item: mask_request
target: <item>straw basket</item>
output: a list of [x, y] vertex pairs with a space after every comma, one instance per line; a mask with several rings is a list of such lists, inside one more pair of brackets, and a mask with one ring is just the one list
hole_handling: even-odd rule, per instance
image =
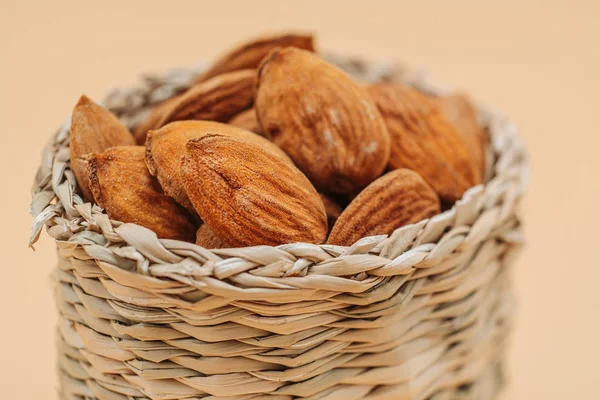
[[[154, 233], [140, 226], [111, 221], [98, 206], [83, 202], [76, 192], [76, 181], [69, 165], [68, 124], [61, 128], [46, 148], [34, 184], [32, 244], [45, 226], [57, 244], [59, 262], [54, 274], [59, 320], [58, 348], [61, 398], [70, 400], [209, 399], [325, 400], [384, 399], [494, 399], [503, 385], [502, 361], [513, 310], [509, 267], [523, 239], [515, 209], [526, 187], [527, 160], [513, 124], [482, 106], [481, 121], [491, 134], [487, 184], [470, 189], [452, 209], [425, 221], [396, 230], [392, 235], [363, 238], [351, 247], [295, 244], [209, 251], [190, 243], [158, 239]], [[163, 76], [147, 76], [138, 87], [111, 92], [104, 104], [131, 127], [144, 117], [152, 106], [188, 86], [200, 68], [174, 70]], [[444, 93], [422, 76], [397, 65], [371, 64], [352, 59], [328, 57], [353, 76], [366, 81], [402, 80], [429, 92]]]

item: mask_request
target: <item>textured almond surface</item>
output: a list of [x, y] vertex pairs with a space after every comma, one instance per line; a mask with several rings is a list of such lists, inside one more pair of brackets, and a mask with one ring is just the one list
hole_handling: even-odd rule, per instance
[[389, 159], [390, 141], [384, 121], [367, 93], [342, 71], [309, 52], [293, 48], [287, 48], [272, 51], [259, 68], [255, 105], [259, 122], [265, 134], [283, 149], [318, 189], [326, 192], [347, 193], [364, 187], [382, 173]]
[[484, 130], [479, 126], [477, 118], [477, 111], [473, 104], [467, 96], [463, 94], [454, 94], [454, 95], [439, 97], [435, 99], [440, 109], [444, 115], [453, 125], [462, 137], [479, 166], [482, 178], [485, 175], [485, 158], [486, 136]]
[[150, 175], [147, 169], [145, 161], [145, 150], [143, 146], [121, 146], [109, 149], [101, 154], [90, 155], [88, 159], [89, 165], [90, 184], [96, 203], [105, 209], [109, 217], [114, 220], [139, 224], [155, 232], [159, 238], [164, 238], [182, 240], [193, 242], [195, 238], [196, 228], [190, 215], [171, 198], [163, 193], [157, 180]]
[[92, 202], [93, 198], [89, 185], [87, 167], [85, 156], [92, 153], [100, 153], [109, 148], [114, 146], [135, 144], [134, 139], [130, 132], [118, 119], [115, 115], [105, 108], [100, 106], [85, 96], [81, 96], [73, 111], [70, 134], [70, 153], [71, 165], [85, 199]]
[[205, 248], [210, 249], [227, 248], [232, 247], [224, 240], [223, 240], [216, 235], [208, 225], [202, 224], [199, 228], [196, 233], [196, 244]]
[[188, 140], [202, 137], [208, 134], [218, 134], [237, 137], [255, 143], [259, 146], [269, 149], [290, 164], [291, 162], [285, 153], [273, 143], [262, 137], [246, 130], [228, 125], [212, 121], [178, 121], [169, 124], [156, 131], [150, 131], [147, 137], [146, 148], [146, 160], [150, 173], [157, 178], [166, 194], [172, 197], [180, 204], [190, 211], [195, 213], [194, 208], [188, 197], [184, 188], [180, 173], [181, 169], [181, 159], [186, 153], [185, 145]]
[[314, 51], [313, 36], [304, 34], [290, 33], [286, 34], [260, 37], [248, 42], [241, 44], [220, 58], [204, 73], [199, 76], [198, 81], [203, 81], [220, 74], [232, 71], [251, 68], [256, 68], [264, 57], [272, 50], [277, 47], [296, 47], [310, 51]]
[[275, 154], [253, 144], [234, 137], [215, 135], [210, 135], [187, 142], [188, 155], [184, 159], [182, 172], [185, 188], [192, 203], [203, 220], [219, 237], [226, 238], [227, 242], [233, 246], [274, 245], [297, 242], [322, 243], [327, 236], [327, 219], [324, 206], [317, 192], [307, 179], [298, 169]]
[[160, 127], [170, 122], [184, 120], [210, 120], [222, 122], [227, 121], [240, 112], [252, 106], [253, 100], [253, 90], [256, 80], [256, 71], [247, 69], [216, 76], [204, 82], [195, 85], [172, 102], [167, 110], [163, 111], [161, 117], [154, 128]]
[[258, 122], [255, 109], [251, 108], [240, 113], [230, 120], [227, 124], [234, 126], [253, 132], [262, 136], [264, 136], [264, 133], [261, 128]]
[[406, 168], [416, 171], [433, 187], [443, 200], [450, 203], [460, 199], [466, 190], [482, 181], [480, 169], [476, 156], [472, 154], [462, 137], [432, 101], [416, 90], [400, 84], [377, 84], [368, 87], [367, 90], [375, 102], [386, 123], [391, 139], [391, 153], [388, 166], [393, 169]]
[[411, 224], [440, 213], [440, 201], [434, 190], [415, 172], [405, 169], [396, 169], [377, 179], [362, 191], [346, 208], [339, 217], [328, 238], [328, 243], [338, 245], [349, 246], [364, 237], [385, 234], [390, 234], [396, 229], [406, 225]]

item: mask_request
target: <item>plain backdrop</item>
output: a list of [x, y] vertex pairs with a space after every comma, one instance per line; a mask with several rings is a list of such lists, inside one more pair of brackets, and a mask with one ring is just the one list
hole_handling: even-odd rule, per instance
[[533, 173], [529, 193], [522, 207], [529, 244], [513, 270], [520, 307], [510, 353], [510, 382], [505, 399], [531, 399], [598, 398], [598, 360], [600, 356], [600, 269], [598, 236], [600, 193], [600, 98], [600, 2], [593, 0], [500, 1], [472, 0], [436, 1], [274, 1], [38, 1], [0, 0], [0, 131], [1, 221], [0, 324], [1, 339], [0, 392], [3, 399], [53, 399], [56, 393], [54, 356], [55, 314], [48, 276], [55, 263], [54, 243], [43, 235], [34, 252], [26, 247], [31, 219], [28, 213], [29, 193], [43, 144], [66, 117], [82, 92], [99, 101], [112, 86], [132, 84], [140, 72], [157, 71], [210, 59], [231, 44], [258, 33], [295, 29], [315, 31], [320, 48], [375, 59], [394, 59], [428, 69], [436, 79], [469, 91], [474, 97], [506, 113], [518, 124], [531, 155]]

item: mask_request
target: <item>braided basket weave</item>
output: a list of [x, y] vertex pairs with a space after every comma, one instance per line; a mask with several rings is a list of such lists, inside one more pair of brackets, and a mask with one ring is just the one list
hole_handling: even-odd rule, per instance
[[[516, 207], [526, 187], [527, 165], [525, 153], [512, 123], [482, 107], [480, 119], [491, 135], [486, 184], [470, 189], [452, 209], [419, 223], [396, 230], [392, 235], [363, 238], [351, 247], [324, 245], [294, 244], [209, 251], [193, 244], [159, 238], [146, 228], [110, 220], [100, 207], [84, 202], [76, 192], [76, 181], [69, 165], [68, 124], [60, 129], [46, 148], [34, 183], [32, 245], [45, 225], [57, 244], [59, 262], [54, 274], [59, 320], [58, 333], [60, 398], [72, 400], [205, 399], [329, 400], [380, 399], [494, 399], [503, 385], [502, 362], [513, 309], [508, 267], [523, 241]], [[111, 92], [104, 104], [131, 127], [144, 118], [153, 105], [188, 87], [202, 68], [174, 70], [161, 77], [147, 76], [139, 87]], [[330, 56], [326, 57], [361, 81], [401, 80], [431, 93], [446, 93], [422, 76], [397, 65], [371, 64], [352, 59]]]

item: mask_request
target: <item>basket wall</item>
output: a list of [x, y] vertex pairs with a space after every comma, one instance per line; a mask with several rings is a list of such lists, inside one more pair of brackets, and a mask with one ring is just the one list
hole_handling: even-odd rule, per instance
[[[59, 261], [54, 276], [57, 305], [60, 316], [58, 339], [60, 398], [72, 400], [193, 399], [343, 400], [364, 399], [493, 399], [503, 386], [502, 362], [513, 311], [509, 268], [522, 240], [516, 208], [526, 185], [526, 157], [512, 123], [482, 107], [481, 122], [487, 126], [492, 137], [487, 184], [470, 189], [452, 209], [433, 218], [395, 231], [392, 235], [364, 238], [351, 247], [300, 244], [209, 251], [189, 243], [158, 239], [149, 229], [109, 220], [100, 208], [83, 202], [76, 192], [76, 182], [68, 164], [68, 124], [60, 129], [46, 149], [34, 185], [32, 244], [45, 226], [56, 241]], [[149, 107], [188, 86], [199, 69], [177, 70], [160, 77], [147, 77], [139, 87], [111, 92], [105, 104], [131, 126], [145, 116]], [[398, 66], [380, 65], [333, 57], [334, 61], [359, 78], [370, 81], [400, 79], [431, 92], [443, 92], [425, 78]]]

